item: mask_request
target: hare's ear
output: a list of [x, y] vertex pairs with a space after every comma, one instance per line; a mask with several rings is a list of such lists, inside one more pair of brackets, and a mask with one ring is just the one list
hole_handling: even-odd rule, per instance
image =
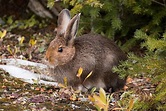
[[70, 21], [70, 13], [68, 9], [64, 9], [59, 13], [58, 20], [58, 27], [57, 34], [61, 34], [60, 35], [65, 33], [65, 32]]
[[65, 34], [65, 36], [64, 36], [66, 40], [67, 45], [73, 45], [75, 37], [76, 37], [77, 32], [79, 24], [80, 17], [81, 13], [80, 13], [76, 15], [70, 20], [70, 22], [67, 27]]

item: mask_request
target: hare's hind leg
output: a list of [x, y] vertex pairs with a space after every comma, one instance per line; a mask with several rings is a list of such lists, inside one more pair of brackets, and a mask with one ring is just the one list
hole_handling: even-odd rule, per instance
[[108, 72], [103, 73], [106, 75], [104, 75], [104, 79], [106, 86], [106, 91], [113, 92], [117, 91], [119, 89], [118, 86], [118, 75], [116, 73]]

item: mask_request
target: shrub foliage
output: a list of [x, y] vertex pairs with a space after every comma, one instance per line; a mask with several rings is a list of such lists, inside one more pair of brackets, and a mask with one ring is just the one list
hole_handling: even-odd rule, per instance
[[123, 63], [118, 67], [113, 70], [119, 73], [123, 76], [128, 75], [132, 77], [147, 77], [151, 79], [152, 83], [157, 85], [155, 92], [153, 96], [150, 100], [138, 100], [135, 105], [134, 109], [155, 110], [166, 110], [166, 105], [164, 105], [166, 100], [166, 73], [165, 69], [166, 65], [166, 10], [166, 3], [161, 0], [138, 0], [140, 1], [132, 0], [63, 0], [65, 7], [71, 9], [72, 15], [81, 12], [82, 16], [81, 17], [81, 25], [80, 32], [83, 33], [91, 32], [98, 33], [105, 35], [108, 37], [118, 41], [118, 43], [124, 43], [120, 44], [123, 50], [128, 51], [133, 48], [139, 45], [144, 49], [145, 53], [142, 57], [132, 54], [128, 55], [129, 59]]

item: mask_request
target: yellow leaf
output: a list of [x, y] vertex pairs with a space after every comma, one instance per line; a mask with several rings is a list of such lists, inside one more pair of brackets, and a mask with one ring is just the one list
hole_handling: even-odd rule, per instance
[[14, 50], [15, 48], [14, 53], [15, 55], [18, 51], [18, 49], [15, 45]]
[[3, 39], [6, 35], [7, 31], [5, 29], [2, 33], [0, 30], [0, 38]]
[[128, 107], [127, 111], [131, 111], [131, 110], [133, 107], [134, 103], [134, 99], [130, 99], [129, 104], [129, 109]]
[[25, 37], [23, 35], [19, 41], [20, 44], [22, 44], [25, 39]]
[[93, 71], [91, 71], [84, 80], [83, 83], [87, 80], [85, 79], [87, 79], [92, 75]]
[[29, 43], [32, 47], [33, 46], [35, 45], [37, 41], [33, 39], [30, 39]]
[[32, 81], [36, 84], [38, 84], [40, 80], [38, 79], [32, 79]]
[[80, 78], [81, 75], [83, 71], [83, 68], [81, 66], [78, 70], [78, 72], [76, 76]]
[[110, 95], [105, 96], [107, 97], [106, 102], [106, 106], [104, 110], [107, 111], [108, 111], [110, 100], [111, 100]]
[[64, 79], [64, 84], [67, 88], [67, 77], [62, 78]]
[[78, 99], [77, 98], [75, 94], [74, 93], [71, 97], [70, 95], [70, 100], [74, 101]]
[[62, 88], [66, 88], [66, 86], [60, 83], [57, 85]]
[[88, 99], [93, 102], [95, 102], [95, 100], [92, 96], [88, 95]]
[[104, 111], [108, 111], [110, 100], [111, 95], [110, 97], [110, 95], [106, 95], [106, 93], [103, 88], [100, 88], [99, 93], [99, 95], [93, 94], [93, 96], [88, 96], [89, 100], [91, 100], [94, 104], [95, 107], [100, 111], [103, 109]]
[[119, 110], [117, 111], [122, 110], [126, 110], [126, 108], [113, 108], [113, 111], [116, 110], [114, 111]]
[[90, 92], [91, 92], [92, 95], [96, 90], [96, 87], [93, 87]]
[[104, 109], [106, 106], [106, 104], [102, 101], [100, 97], [96, 95], [93, 96], [93, 97], [95, 100], [94, 104], [100, 107], [100, 109]]
[[7, 51], [8, 50], [10, 54], [14, 54], [13, 53], [11, 49], [9, 44], [7, 47]]
[[92, 70], [85, 79], [89, 78], [91, 76], [93, 72]]
[[106, 104], [107, 103], [106, 98], [106, 94], [103, 88], [100, 88], [99, 93], [99, 95], [102, 101]]

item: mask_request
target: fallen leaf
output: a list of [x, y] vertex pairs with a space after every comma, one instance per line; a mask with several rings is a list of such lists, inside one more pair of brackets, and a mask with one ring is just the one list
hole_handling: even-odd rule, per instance
[[83, 68], [81, 66], [78, 70], [78, 72], [76, 76], [80, 78], [81, 75], [83, 71]]

